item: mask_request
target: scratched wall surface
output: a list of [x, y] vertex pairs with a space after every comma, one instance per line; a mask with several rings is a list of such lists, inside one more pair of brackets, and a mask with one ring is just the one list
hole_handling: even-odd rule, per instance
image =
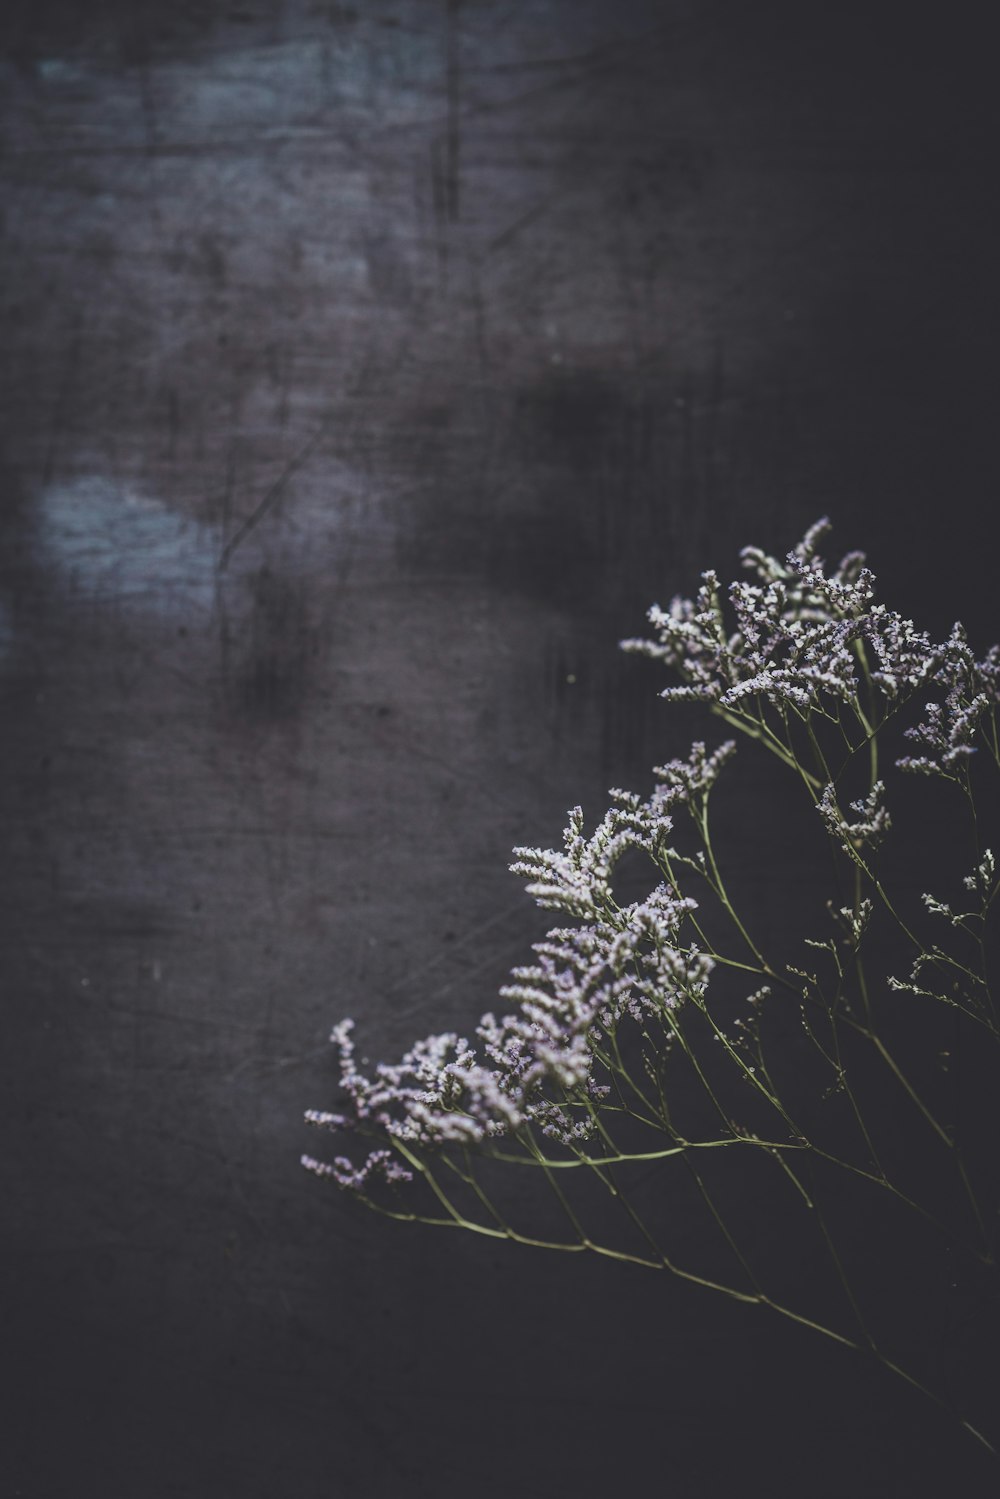
[[[82, 5], [15, 6], [2, 57], [4, 357], [0, 549], [4, 965], [6, 1347], [20, 1396], [0, 1463], [3, 1492], [31, 1496], [531, 1496], [669, 1484], [679, 1493], [859, 1494], [989, 1490], [988, 1476], [947, 1425], [853, 1363], [751, 1313], [626, 1270], [374, 1221], [300, 1172], [303, 1109], [333, 1102], [330, 1024], [353, 1013], [372, 1056], [434, 1029], [468, 1030], [541, 925], [505, 864], [513, 844], [553, 840], [574, 801], [599, 813], [608, 784], [643, 785], [647, 767], [691, 737], [657, 702], [654, 669], [615, 652], [645, 610], [752, 540], [783, 549], [826, 511], [844, 548], [865, 545], [895, 599], [941, 629], [957, 614], [990, 633], [995, 562], [984, 543], [997, 482], [987, 49], [973, 22], [886, 18], [876, 8], [642, 0], [375, 0], [355, 7], [290, 0]], [[729, 856], [757, 877], [762, 921], [781, 925], [780, 874], [758, 868], [767, 827], [748, 813]]]

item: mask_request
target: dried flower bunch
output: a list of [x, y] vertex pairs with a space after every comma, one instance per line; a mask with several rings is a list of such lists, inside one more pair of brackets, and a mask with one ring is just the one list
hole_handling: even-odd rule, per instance
[[[752, 546], [741, 553], [748, 576], [724, 588], [708, 571], [696, 596], [649, 610], [652, 638], [623, 641], [623, 648], [661, 661], [677, 680], [660, 695], [672, 702], [696, 702], [778, 759], [805, 814], [805, 834], [829, 845], [836, 896], [820, 908], [826, 932], [794, 933], [783, 961], [752, 933], [753, 919], [735, 901], [712, 837], [709, 800], [736, 747], [733, 739], [656, 767], [649, 796], [612, 789], [610, 807], [589, 836], [580, 807], [571, 811], [562, 849], [516, 848], [513, 867], [537, 902], [562, 918], [500, 991], [504, 1011], [482, 1016], [473, 1042], [449, 1032], [418, 1041], [398, 1062], [359, 1067], [349, 1019], [334, 1029], [344, 1103], [338, 1112], [309, 1111], [308, 1123], [358, 1139], [361, 1152], [302, 1163], [387, 1215], [648, 1265], [777, 1312], [841, 1343], [864, 1350], [955, 1413], [986, 1446], [988, 1441], [957, 1406], [956, 1382], [897, 1362], [863, 1299], [871, 1277], [853, 1277], [822, 1191], [838, 1209], [856, 1192], [855, 1214], [892, 1212], [907, 1226], [882, 1240], [892, 1255], [928, 1236], [927, 1266], [943, 1247], [952, 1287], [961, 1256], [974, 1302], [996, 1306], [995, 1259], [998, 1208], [994, 1150], [1000, 1031], [987, 971], [991, 911], [1000, 885], [994, 855], [983, 843], [977, 806], [996, 794], [1000, 647], [977, 659], [960, 624], [940, 643], [876, 599], [875, 578], [855, 551], [830, 572], [816, 550], [830, 523], [821, 519], [782, 562]], [[798, 1210], [838, 1290], [804, 1307], [771, 1286], [753, 1216], [765, 1210], [754, 1170], [786, 1194], [782, 1214]], [[915, 886], [909, 844], [892, 866], [897, 814], [928, 822], [927, 799], [945, 795], [946, 848], [925, 836], [916, 846], [933, 849], [931, 874], [954, 885], [951, 901]], [[687, 1180], [707, 1214], [716, 1246], [705, 1267], [690, 1268], [668, 1249], [673, 1186]], [[540, 1235], [516, 1226], [496, 1190], [519, 1165], [543, 1187], [566, 1232]], [[742, 1197], [715, 1165], [738, 1156]], [[626, 901], [638, 867], [648, 872], [646, 894]], [[934, 782], [923, 797], [911, 794], [918, 776]]]

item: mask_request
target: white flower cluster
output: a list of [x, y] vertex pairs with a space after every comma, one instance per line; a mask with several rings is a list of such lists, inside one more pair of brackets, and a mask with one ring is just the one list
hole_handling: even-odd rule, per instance
[[923, 722], [906, 732], [922, 751], [897, 762], [905, 770], [949, 775], [972, 751], [975, 731], [985, 711], [1000, 699], [1000, 647], [994, 646], [980, 662], [974, 658], [961, 625], [956, 624], [948, 640], [939, 646], [901, 615], [875, 602], [875, 580], [861, 552], [849, 552], [829, 576], [815, 548], [830, 523], [823, 517], [782, 562], [753, 547], [743, 549], [742, 563], [756, 574], [758, 582], [734, 581], [727, 591], [736, 630], [727, 625], [718, 575], [709, 570], [694, 601], [676, 596], [666, 611], [656, 604], [647, 613], [656, 638], [623, 640], [622, 648], [660, 660], [680, 674], [682, 685], [667, 688], [661, 696], [674, 700], [694, 700], [735, 710], [748, 696], [804, 711], [819, 706], [823, 695], [847, 702], [858, 701], [862, 669], [856, 642], [862, 642], [871, 660], [870, 681], [888, 701], [906, 697], [920, 687], [942, 686], [944, 703], [927, 703]]
[[984, 902], [988, 902], [992, 899], [996, 885], [996, 859], [991, 849], [987, 848], [973, 873], [964, 877], [963, 884], [967, 889], [982, 896]]
[[678, 805], [692, 802], [709, 790], [736, 747], [730, 740], [709, 755], [703, 742], [694, 742], [688, 761], [675, 760], [653, 769], [658, 781], [650, 797], [644, 801], [637, 794], [615, 789], [609, 791], [613, 804], [589, 839], [584, 836], [582, 808], [571, 809], [562, 851], [516, 847], [511, 871], [528, 879], [527, 889], [541, 907], [565, 910], [567, 914], [592, 919], [607, 910], [612, 899], [610, 876], [619, 859], [630, 848], [639, 848], [655, 859], [666, 844], [672, 825], [670, 810]]
[[[570, 1149], [593, 1134], [611, 1079], [604, 1045], [621, 1022], [660, 1025], [660, 1045], [670, 1044], [672, 1012], [687, 999], [701, 1005], [713, 966], [712, 956], [681, 936], [695, 903], [661, 878], [680, 863], [706, 874], [704, 855], [680, 855], [669, 844], [674, 810], [684, 806], [701, 821], [711, 788], [735, 748], [730, 741], [711, 753], [698, 741], [688, 757], [655, 768], [656, 783], [649, 797], [612, 789], [610, 809], [588, 837], [581, 808], [571, 810], [561, 850], [516, 848], [513, 866], [541, 907], [559, 910], [579, 924], [553, 930], [534, 947], [535, 961], [515, 970], [499, 994], [511, 1011], [483, 1016], [476, 1032], [480, 1050], [452, 1032], [416, 1042], [397, 1064], [378, 1063], [369, 1077], [356, 1064], [351, 1020], [338, 1025], [331, 1038], [339, 1050], [344, 1112], [308, 1112], [311, 1125], [366, 1136], [375, 1146], [360, 1164], [340, 1155], [330, 1164], [303, 1156], [305, 1166], [349, 1189], [363, 1192], [369, 1183], [410, 1181], [422, 1151], [480, 1145], [532, 1125]], [[942, 702], [925, 702], [921, 722], [905, 731], [920, 752], [896, 762], [905, 770], [951, 776], [973, 751], [975, 734], [1000, 695], [1000, 646], [977, 662], [959, 624], [941, 646], [875, 599], [875, 580], [860, 552], [849, 553], [829, 575], [816, 547], [830, 524], [823, 518], [781, 562], [757, 548], [745, 548], [741, 560], [756, 578], [732, 583], [726, 597], [735, 628], [728, 627], [717, 575], [707, 571], [696, 598], [649, 610], [656, 639], [624, 641], [623, 647], [666, 662], [682, 679], [662, 696], [703, 701], [736, 721], [748, 696], [805, 714], [829, 698], [852, 705], [868, 739], [879, 731], [888, 709], [870, 725], [859, 703], [862, 685], [870, 709], [869, 684], [889, 705], [940, 687]], [[844, 815], [832, 783], [820, 791], [816, 807], [831, 834], [857, 859], [861, 848], [877, 846], [890, 828], [881, 780]], [[612, 889], [618, 862], [631, 849], [644, 853], [657, 868], [659, 882], [646, 898], [621, 907]], [[871, 910], [866, 904], [840, 913], [857, 945]], [[989, 854], [975, 876], [992, 900], [993, 867]], [[952, 913], [927, 897], [932, 912]]]
[[484, 1059], [462, 1038], [451, 1032], [422, 1039], [396, 1064], [378, 1063], [369, 1078], [357, 1066], [350, 1019], [337, 1026], [331, 1037], [340, 1054], [340, 1084], [350, 1106], [343, 1112], [308, 1111], [306, 1121], [316, 1126], [377, 1137], [380, 1142], [360, 1165], [340, 1155], [330, 1164], [303, 1156], [303, 1165], [348, 1189], [361, 1190], [377, 1178], [397, 1183], [413, 1177], [390, 1146], [476, 1145], [530, 1123], [564, 1145], [572, 1146], [594, 1133], [596, 1111], [610, 1086], [601, 1080], [600, 1043], [626, 1015], [640, 1024], [651, 1015], [663, 1017], [686, 999], [703, 997], [713, 965], [711, 956], [680, 940], [681, 923], [697, 904], [661, 880], [645, 899], [619, 907], [610, 888], [616, 864], [627, 849], [640, 848], [656, 859], [671, 829], [670, 809], [705, 796], [735, 747], [730, 742], [711, 754], [698, 742], [687, 761], [675, 760], [657, 769], [658, 781], [649, 799], [613, 791], [615, 804], [588, 839], [579, 808], [572, 810], [562, 852], [519, 847], [513, 870], [529, 878], [528, 888], [539, 904], [585, 920], [580, 926], [553, 929], [534, 948], [535, 962], [515, 969], [499, 996], [513, 1007], [502, 1018], [487, 1012], [476, 1029]]
[[906, 736], [920, 747], [922, 754], [904, 757], [896, 763], [903, 769], [924, 774], [950, 774], [974, 753], [973, 739], [981, 720], [992, 704], [998, 702], [998, 679], [1000, 675], [1000, 648], [994, 645], [982, 661], [976, 661], [961, 624], [956, 622], [948, 640], [928, 656], [927, 682], [945, 688], [944, 702], [931, 701], [925, 704], [923, 722], [904, 731]]
[[949, 903], [940, 900], [932, 894], [924, 892], [921, 898], [928, 912], [948, 919], [953, 926], [962, 926], [971, 920], [982, 919], [993, 900], [997, 889], [996, 858], [988, 847], [973, 872], [963, 878], [962, 883], [965, 889], [980, 897], [981, 906], [979, 911], [955, 911]]
[[727, 627], [718, 577], [714, 571], [704, 572], [702, 586], [694, 601], [676, 597], [667, 611], [654, 604], [647, 616], [657, 635], [657, 640], [628, 639], [621, 648], [651, 656], [678, 670], [685, 684], [664, 690], [663, 697], [673, 700], [697, 700], [732, 705], [744, 697], [759, 694], [774, 702], [790, 702], [803, 709], [812, 705], [822, 690], [846, 699], [856, 693], [856, 661], [850, 647], [873, 600], [874, 579], [859, 552], [849, 554], [829, 578], [815, 546], [830, 524], [824, 519], [816, 523], [782, 563], [757, 548], [746, 547], [740, 555], [745, 566], [757, 574], [758, 582], [733, 581], [727, 593], [737, 627], [734, 633]]
[[885, 788], [883, 781], [876, 781], [867, 796], [850, 803], [851, 810], [858, 814], [858, 820], [852, 823], [848, 821], [838, 804], [835, 788], [832, 783], [824, 788], [815, 806], [828, 830], [843, 845], [859, 850], [866, 845], [876, 849], [891, 829], [891, 817], [884, 803]]

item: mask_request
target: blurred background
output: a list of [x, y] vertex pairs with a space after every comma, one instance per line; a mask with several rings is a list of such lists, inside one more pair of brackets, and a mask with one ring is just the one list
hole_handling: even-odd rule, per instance
[[[4, 1495], [212, 1499], [632, 1493], [992, 1494], [995, 1476], [944, 1416], [831, 1345], [651, 1273], [381, 1221], [301, 1171], [303, 1109], [335, 1104], [331, 1025], [349, 1013], [373, 1061], [434, 1030], [469, 1031], [545, 923], [506, 867], [513, 844], [554, 842], [573, 803], [599, 818], [609, 784], [647, 788], [650, 771], [706, 725], [659, 702], [657, 668], [616, 651], [645, 613], [753, 541], [783, 554], [822, 513], [835, 522], [828, 555], [865, 547], [889, 601], [941, 632], [960, 614], [981, 646], [996, 638], [995, 119], [986, 7], [806, 6], [769, 0], [367, 0], [354, 6], [303, 0], [37, 0], [7, 9], [0, 66], [3, 309], [0, 623], [4, 1070], [3, 1355], [15, 1388], [0, 1466]], [[781, 837], [748, 799], [727, 856], [753, 883], [761, 923], [782, 927]]]

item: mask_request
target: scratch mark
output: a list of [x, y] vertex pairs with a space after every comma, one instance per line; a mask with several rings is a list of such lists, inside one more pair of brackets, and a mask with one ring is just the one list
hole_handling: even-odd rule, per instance
[[[510, 959], [520, 957], [522, 961], [527, 944], [523, 938], [519, 936], [511, 941], [491, 947], [482, 959], [445, 984], [434, 989], [433, 998], [435, 1003], [455, 989], [459, 983], [467, 985], [485, 971], [493, 967], [497, 960], [508, 955]], [[419, 1013], [426, 1008], [425, 1004], [419, 1002], [404, 1009], [395, 1012], [396, 1016], [402, 1018]], [[512, 964], [508, 961], [504, 965], [509, 968]]]
[[[506, 922], [515, 914], [524, 914], [525, 902], [522, 897], [491, 917], [468, 930], [461, 938], [442, 949], [416, 969], [408, 969], [406, 977], [389, 986], [384, 992], [387, 996], [391, 996], [451, 958], [455, 953], [480, 940], [485, 933]], [[398, 1013], [405, 1015], [420, 1007], [415, 1006]]]
[[63, 371], [63, 377], [58, 386], [51, 416], [49, 434], [43, 471], [43, 485], [50, 484], [54, 474], [60, 442], [66, 423], [66, 419], [80, 361], [84, 338], [82, 313], [78, 310], [74, 318], [70, 337], [68, 354]]
[[460, 0], [446, 0], [446, 86], [447, 108], [445, 182], [445, 204], [448, 222], [456, 222], [459, 217], [459, 182], [461, 131], [460, 96], [459, 17]]
[[486, 255], [492, 254], [504, 248], [524, 230], [542, 216], [568, 191], [568, 187], [553, 190], [515, 219], [489, 242], [486, 248]]
[[328, 430], [329, 421], [324, 421], [300, 449], [294, 454], [277, 478], [269, 487], [253, 511], [246, 517], [223, 547], [217, 567], [219, 573], [224, 572], [236, 550], [260, 523], [279, 500], [289, 481], [313, 453]]
[[148, 59], [144, 59], [140, 64], [138, 70], [138, 81], [141, 113], [145, 138], [145, 152], [150, 157], [157, 155], [158, 137], [158, 126], [155, 97]]

